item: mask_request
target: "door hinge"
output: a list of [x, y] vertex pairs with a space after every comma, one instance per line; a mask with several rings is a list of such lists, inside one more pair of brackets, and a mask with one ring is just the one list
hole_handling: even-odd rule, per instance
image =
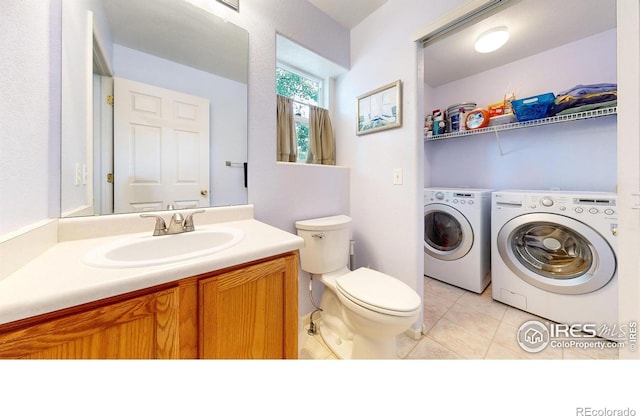
[[108, 173], [107, 176], [107, 182], [109, 183], [113, 183], [113, 175], [112, 173]]
[[107, 105], [108, 104], [112, 106], [114, 105], [114, 96], [112, 95], [108, 95], [106, 98]]

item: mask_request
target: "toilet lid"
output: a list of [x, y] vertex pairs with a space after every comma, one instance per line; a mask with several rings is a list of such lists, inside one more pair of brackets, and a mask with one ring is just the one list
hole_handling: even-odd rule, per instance
[[407, 285], [399, 280], [377, 271], [366, 268], [360, 268], [336, 279], [336, 288], [347, 298], [357, 304], [365, 308], [392, 315], [406, 315], [414, 312], [421, 306], [421, 300], [417, 293]]

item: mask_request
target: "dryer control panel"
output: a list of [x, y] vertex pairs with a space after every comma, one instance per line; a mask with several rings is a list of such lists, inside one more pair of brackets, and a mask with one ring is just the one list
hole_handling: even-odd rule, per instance
[[490, 191], [484, 190], [466, 190], [462, 189], [458, 190], [450, 190], [424, 189], [424, 203], [440, 202], [449, 204], [472, 205], [479, 201], [488, 200], [490, 197]]

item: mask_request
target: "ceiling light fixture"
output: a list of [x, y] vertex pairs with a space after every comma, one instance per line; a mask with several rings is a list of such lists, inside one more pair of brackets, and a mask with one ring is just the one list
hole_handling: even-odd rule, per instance
[[497, 27], [489, 30], [481, 34], [477, 39], [475, 43], [475, 50], [480, 53], [487, 53], [492, 52], [498, 49], [508, 42], [509, 36], [508, 28], [504, 27]]

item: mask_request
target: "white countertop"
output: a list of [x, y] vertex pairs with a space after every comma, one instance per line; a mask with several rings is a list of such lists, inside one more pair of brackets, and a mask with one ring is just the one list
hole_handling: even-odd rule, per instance
[[240, 243], [223, 251], [194, 259], [168, 264], [145, 267], [125, 268], [99, 268], [86, 265], [82, 260], [86, 252], [98, 246], [123, 238], [123, 234], [112, 236], [63, 241], [57, 243], [0, 281], [0, 324], [9, 322], [117, 295], [248, 262], [296, 250], [304, 246], [303, 239], [295, 235], [252, 219], [243, 219], [219, 223], [227, 227], [238, 228], [246, 234]]

